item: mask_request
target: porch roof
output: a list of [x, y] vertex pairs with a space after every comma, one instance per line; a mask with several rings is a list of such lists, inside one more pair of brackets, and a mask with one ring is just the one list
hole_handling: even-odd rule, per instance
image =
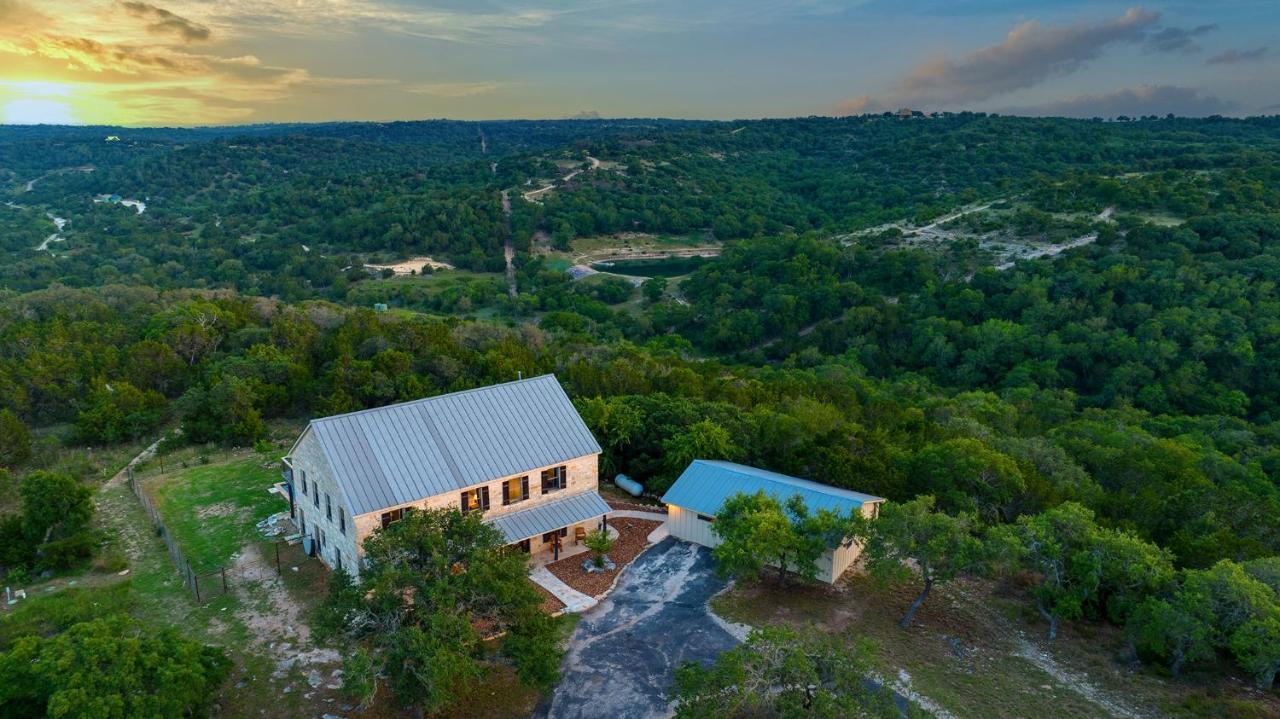
[[587, 491], [541, 503], [529, 508], [493, 517], [485, 521], [503, 533], [509, 543], [513, 543], [603, 515], [612, 510], [596, 491]]

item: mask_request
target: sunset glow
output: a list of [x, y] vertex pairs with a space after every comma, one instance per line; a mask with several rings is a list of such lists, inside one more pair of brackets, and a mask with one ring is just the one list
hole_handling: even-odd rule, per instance
[[933, 2], [927, 10], [877, 0], [778, 3], [761, 0], [678, 2], [674, 0], [529, 2], [381, 0], [156, 0], [0, 0], [0, 104], [5, 122], [65, 122], [190, 125], [244, 122], [372, 119], [614, 116], [746, 117], [855, 113], [903, 107], [1087, 116], [1104, 111], [1193, 115], [1266, 113], [1280, 103], [1280, 77], [1273, 43], [1274, 10], [1265, 3], [1154, 4], [1032, 2], [1019, 4], [1017, 13], [995, 0]]

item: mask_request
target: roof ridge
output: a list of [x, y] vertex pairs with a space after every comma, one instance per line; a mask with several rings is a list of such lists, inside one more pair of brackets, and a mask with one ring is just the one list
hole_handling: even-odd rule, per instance
[[330, 420], [341, 419], [394, 408], [427, 403], [439, 399], [484, 391], [516, 384], [528, 383], [549, 378], [555, 379], [555, 374], [552, 372], [528, 378], [523, 378], [515, 380], [461, 390], [384, 405], [311, 419], [310, 423], [326, 422]]

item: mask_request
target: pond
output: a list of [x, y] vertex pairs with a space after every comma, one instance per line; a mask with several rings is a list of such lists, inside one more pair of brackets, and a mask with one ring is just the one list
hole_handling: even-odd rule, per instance
[[668, 257], [644, 259], [633, 259], [593, 262], [590, 267], [598, 271], [637, 277], [673, 277], [689, 274], [710, 260], [710, 257], [695, 256], [691, 257]]

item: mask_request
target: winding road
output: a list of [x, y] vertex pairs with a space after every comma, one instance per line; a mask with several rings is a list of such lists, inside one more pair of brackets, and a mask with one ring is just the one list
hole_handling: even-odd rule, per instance
[[[569, 172], [558, 180], [540, 188], [528, 192], [522, 193], [522, 197], [527, 201], [532, 202], [537, 202], [538, 197], [570, 181], [579, 174], [583, 172], [584, 168], [579, 167]], [[584, 169], [593, 170], [598, 169], [601, 163], [599, 159], [589, 156], [585, 156], [589, 163], [589, 167]]]

